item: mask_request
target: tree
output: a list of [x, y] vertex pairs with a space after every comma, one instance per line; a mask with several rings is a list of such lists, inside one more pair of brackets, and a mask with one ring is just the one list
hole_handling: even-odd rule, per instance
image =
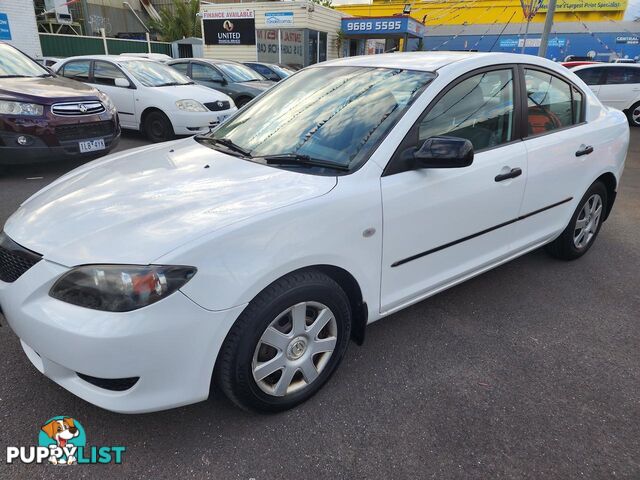
[[158, 33], [163, 40], [169, 42], [181, 39], [187, 37], [201, 37], [201, 22], [198, 14], [200, 10], [200, 0], [173, 0], [173, 8], [162, 7], [159, 12], [160, 16], [160, 20], [153, 20], [150, 24], [152, 29]]
[[311, 0], [315, 3], [322, 6], [326, 7], [333, 8], [332, 1], [333, 0]]

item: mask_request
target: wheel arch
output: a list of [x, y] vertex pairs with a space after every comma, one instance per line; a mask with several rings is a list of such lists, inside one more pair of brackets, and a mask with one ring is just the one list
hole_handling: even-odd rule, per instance
[[160, 108], [155, 106], [147, 106], [143, 111], [140, 116], [140, 126], [139, 124], [140, 131], [143, 131], [144, 127], [144, 123], [148, 115], [153, 112], [159, 112], [165, 115], [169, 120], [173, 128], [173, 124], [170, 117]]
[[613, 207], [617, 193], [617, 180], [614, 174], [610, 172], [606, 172], [598, 177], [595, 182], [602, 182], [607, 190], [607, 207], [603, 221], [606, 221]]

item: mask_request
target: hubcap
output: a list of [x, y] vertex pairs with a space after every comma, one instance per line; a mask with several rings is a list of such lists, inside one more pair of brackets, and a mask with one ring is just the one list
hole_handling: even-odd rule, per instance
[[573, 239], [575, 247], [579, 249], [585, 248], [593, 239], [597, 231], [599, 225], [602, 212], [602, 200], [599, 194], [593, 194], [584, 204], [578, 216], [574, 230], [574, 234]]
[[302, 302], [289, 308], [276, 317], [265, 330], [257, 344], [252, 361], [252, 372], [254, 379], [261, 390], [270, 395], [282, 397], [306, 388], [317, 379], [326, 366], [337, 344], [337, 323], [334, 315], [328, 307], [318, 302]]
[[632, 114], [632, 118], [635, 124], [640, 124], [640, 108], [637, 108], [633, 110]]

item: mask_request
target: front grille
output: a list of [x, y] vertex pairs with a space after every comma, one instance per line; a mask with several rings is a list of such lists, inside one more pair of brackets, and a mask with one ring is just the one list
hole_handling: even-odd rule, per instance
[[71, 102], [54, 104], [51, 108], [53, 114], [61, 116], [73, 116], [92, 115], [99, 114], [105, 111], [105, 107], [101, 102], [95, 101], [89, 101], [87, 102]]
[[219, 111], [228, 110], [230, 107], [230, 102], [228, 101], [217, 101], [215, 102], [205, 103], [204, 105], [211, 111]]
[[55, 132], [56, 136], [60, 142], [78, 140], [82, 140], [97, 137], [109, 136], [114, 134], [114, 123], [110, 121], [103, 121], [101, 122], [96, 122], [68, 125], [64, 125], [56, 127]]
[[14, 242], [4, 233], [0, 233], [0, 281], [8, 283], [14, 282], [24, 274], [28, 270], [42, 259], [41, 255], [26, 249]]

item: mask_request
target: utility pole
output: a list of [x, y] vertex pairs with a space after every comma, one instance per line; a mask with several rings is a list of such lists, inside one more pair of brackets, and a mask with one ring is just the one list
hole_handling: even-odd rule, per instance
[[541, 39], [540, 48], [539, 46], [538, 56], [546, 57], [548, 42], [548, 38], [553, 24], [553, 20], [555, 12], [557, 0], [549, 0], [548, 8], [546, 14], [544, 27]]

